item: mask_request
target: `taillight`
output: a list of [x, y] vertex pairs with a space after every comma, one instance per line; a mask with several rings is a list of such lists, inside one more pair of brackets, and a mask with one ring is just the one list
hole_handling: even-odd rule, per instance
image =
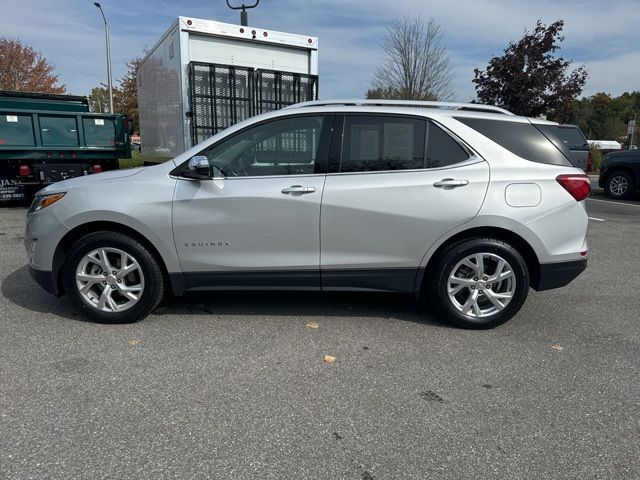
[[97, 164], [94, 164], [92, 168], [93, 173], [102, 173], [103, 171], [103, 169], [101, 165]]
[[591, 184], [588, 175], [559, 175], [556, 180], [574, 199], [579, 202], [587, 198], [591, 192]]
[[26, 177], [30, 175], [30, 167], [26, 165], [21, 165], [19, 168], [19, 175], [23, 177]]
[[592, 172], [593, 160], [591, 152], [589, 152], [587, 162], [587, 166], [586, 171], [588, 172]]

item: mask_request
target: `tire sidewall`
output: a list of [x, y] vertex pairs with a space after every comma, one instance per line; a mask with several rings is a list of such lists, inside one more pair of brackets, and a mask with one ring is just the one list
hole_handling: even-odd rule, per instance
[[[162, 284], [158, 285], [157, 281], [159, 268], [155, 259], [143, 246], [131, 238], [121, 234], [105, 232], [100, 232], [80, 239], [72, 248], [72, 252], [65, 263], [63, 274], [63, 280], [66, 293], [80, 309], [83, 314], [90, 319], [103, 323], [130, 323], [140, 320], [149, 314], [158, 303], [158, 296], [162, 296]], [[135, 305], [129, 309], [122, 312], [113, 313], [100, 311], [86, 302], [80, 293], [76, 285], [75, 275], [78, 265], [85, 255], [98, 248], [117, 248], [133, 256], [139, 264], [145, 279], [145, 286], [141, 297]]]
[[[464, 328], [485, 329], [501, 325], [510, 319], [519, 311], [527, 297], [529, 286], [529, 274], [525, 260], [513, 247], [501, 241], [489, 239], [480, 239], [467, 241], [455, 246], [444, 254], [435, 272], [434, 279], [429, 287], [432, 300], [438, 312], [444, 315], [451, 323]], [[448, 298], [448, 279], [456, 265], [464, 258], [475, 253], [485, 253], [498, 255], [507, 261], [511, 266], [515, 274], [516, 288], [513, 297], [505, 309], [498, 313], [486, 318], [476, 318], [465, 315], [458, 311]]]

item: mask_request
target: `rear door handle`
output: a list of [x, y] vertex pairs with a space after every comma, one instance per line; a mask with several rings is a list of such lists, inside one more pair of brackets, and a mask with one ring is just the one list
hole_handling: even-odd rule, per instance
[[468, 185], [470, 181], [466, 180], [457, 180], [450, 178], [446, 178], [442, 180], [434, 183], [433, 186], [437, 188], [451, 189]]
[[298, 185], [293, 185], [289, 187], [281, 190], [283, 194], [298, 195], [313, 193], [316, 191], [316, 187], [306, 187]]

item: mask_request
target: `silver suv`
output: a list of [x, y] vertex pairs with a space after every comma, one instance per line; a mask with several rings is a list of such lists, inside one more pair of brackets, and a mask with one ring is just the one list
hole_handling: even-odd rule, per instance
[[339, 101], [305, 103], [249, 119], [221, 132], [170, 161], [157, 166], [111, 172], [56, 183], [39, 192], [28, 214], [25, 243], [32, 278], [54, 295], [68, 294], [89, 319], [106, 322], [128, 322], [142, 319], [155, 309], [168, 289], [176, 295], [195, 290], [292, 290], [410, 292], [430, 302], [437, 316], [465, 328], [489, 328], [505, 322], [521, 309], [530, 288], [545, 290], [566, 285], [586, 268], [588, 219], [583, 201], [591, 191], [588, 177], [572, 165], [566, 145], [541, 127], [551, 122], [515, 116], [499, 108], [472, 104], [447, 104], [423, 102]]

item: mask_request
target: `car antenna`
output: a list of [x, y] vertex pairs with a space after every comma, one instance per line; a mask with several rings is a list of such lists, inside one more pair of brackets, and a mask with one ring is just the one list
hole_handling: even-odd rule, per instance
[[241, 10], [241, 26], [248, 26], [248, 14], [246, 10], [249, 9], [254, 8], [258, 6], [260, 0], [256, 0], [253, 5], [246, 5], [243, 3], [240, 7], [235, 7], [230, 4], [230, 0], [226, 0], [227, 5], [230, 9], [235, 10]]

